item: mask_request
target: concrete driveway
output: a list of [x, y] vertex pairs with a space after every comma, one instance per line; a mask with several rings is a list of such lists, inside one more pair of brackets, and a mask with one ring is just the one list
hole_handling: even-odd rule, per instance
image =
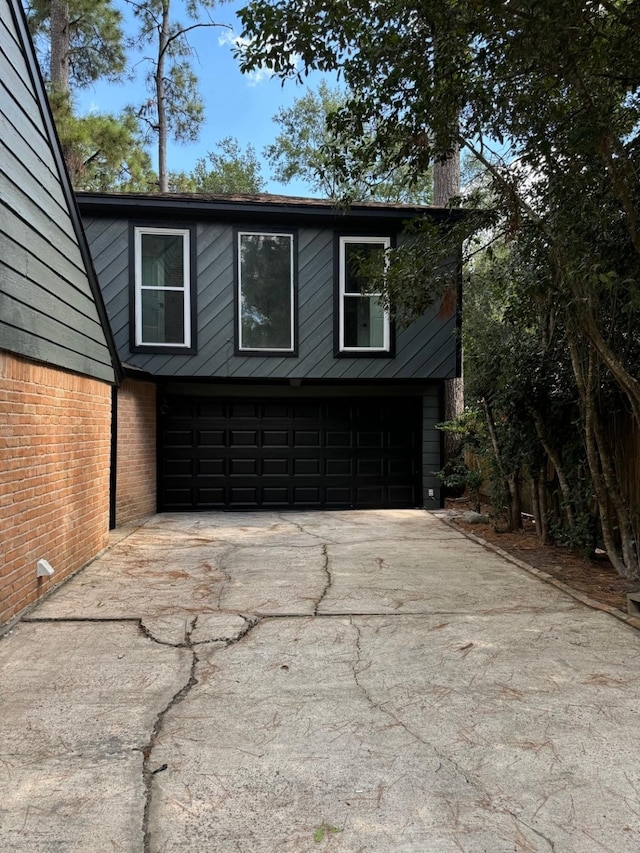
[[450, 529], [437, 518], [420, 511], [162, 515], [134, 531], [43, 603], [0, 642], [0, 851], [193, 851], [199, 853], [302, 853], [327, 850], [354, 853], [502, 853], [528, 851], [637, 853], [640, 848], [640, 633], [605, 613], [594, 611]]

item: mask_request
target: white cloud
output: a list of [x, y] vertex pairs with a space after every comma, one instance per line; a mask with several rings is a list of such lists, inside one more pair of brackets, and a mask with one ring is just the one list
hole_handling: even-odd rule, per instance
[[[227, 30], [222, 33], [218, 39], [219, 46], [226, 46], [241, 52], [250, 44], [250, 39], [244, 38], [235, 34], [231, 31]], [[263, 65], [256, 69], [243, 75], [246, 79], [249, 86], [256, 86], [267, 80], [272, 79], [274, 75], [273, 70], [265, 65]], [[296, 67], [299, 61], [296, 59]]]

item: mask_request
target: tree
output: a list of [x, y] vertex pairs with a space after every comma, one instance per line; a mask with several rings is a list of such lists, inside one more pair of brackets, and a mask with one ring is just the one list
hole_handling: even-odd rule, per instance
[[39, 50], [41, 67], [48, 70], [48, 80], [54, 88], [64, 92], [86, 87], [100, 78], [119, 79], [125, 70], [126, 63], [122, 27], [122, 15], [111, 0], [30, 0], [26, 5], [29, 27]]
[[169, 188], [169, 177], [167, 164], [167, 143], [169, 136], [178, 142], [196, 141], [204, 118], [203, 102], [198, 89], [198, 79], [189, 60], [192, 52], [187, 35], [198, 28], [221, 26], [210, 20], [201, 22], [198, 15], [216, 5], [216, 0], [186, 0], [185, 10], [190, 23], [184, 25], [172, 19], [171, 0], [127, 0], [140, 24], [137, 43], [141, 45], [151, 45], [155, 47], [155, 56], [146, 57], [151, 67], [147, 80], [151, 97], [139, 111], [139, 116], [147, 125], [150, 135], [157, 138], [159, 190], [166, 193]]
[[[611, 413], [629, 412], [640, 429], [640, 334], [636, 283], [640, 277], [640, 56], [634, 47], [640, 27], [640, 6], [616, 0], [591, 5], [577, 0], [541, 0], [537, 4], [427, 0], [418, 4], [389, 0], [373, 4], [363, 0], [255, 0], [241, 12], [247, 46], [242, 67], [249, 69], [264, 62], [282, 77], [294, 77], [312, 68], [341, 73], [352, 95], [333, 123], [345, 142], [366, 128], [369, 135], [368, 158], [383, 157], [389, 165], [404, 163], [418, 177], [434, 159], [446, 160], [458, 145], [470, 151], [484, 167], [490, 181], [498, 225], [519, 252], [519, 261], [551, 306], [554, 328], [560, 331], [579, 397], [580, 428], [605, 546], [619, 573], [639, 577], [638, 539], [640, 511], [620, 482], [621, 448], [615, 444]], [[421, 302], [408, 292], [408, 301]]]
[[[350, 139], [348, 148], [332, 128], [332, 120], [347, 103], [347, 94], [337, 87], [333, 88], [322, 80], [316, 91], [311, 91], [295, 101], [293, 107], [280, 109], [273, 121], [282, 128], [274, 143], [266, 147], [264, 153], [274, 172], [273, 179], [286, 184], [297, 178], [307, 182], [313, 192], [317, 192], [327, 198], [349, 197], [353, 201], [371, 199], [378, 201], [428, 203], [431, 196], [430, 171], [418, 181], [410, 181], [405, 167], [399, 166], [389, 170], [381, 161], [366, 164], [361, 153], [369, 142], [366, 130], [362, 137]], [[346, 160], [352, 164], [347, 182], [344, 176]]]
[[208, 152], [206, 156], [197, 160], [194, 168], [190, 173], [180, 172], [170, 172], [168, 178], [169, 192], [180, 193], [237, 194], [258, 194], [264, 191], [264, 183], [261, 173], [261, 166], [254, 149], [250, 144], [243, 153], [238, 141], [232, 137], [226, 137], [217, 144], [216, 150]]
[[39, 60], [43, 68], [48, 70], [47, 87], [51, 106], [65, 160], [73, 186], [77, 189], [106, 191], [115, 189], [148, 190], [152, 184], [151, 162], [145, 150], [138, 122], [132, 113], [126, 111], [119, 116], [94, 113], [81, 117], [75, 114], [73, 92], [90, 85], [100, 78], [116, 80], [122, 76], [126, 63], [123, 43], [122, 16], [110, 0], [32, 0], [28, 7], [28, 21], [39, 49]]
[[74, 189], [81, 190], [103, 192], [116, 190], [150, 192], [158, 181], [152, 170], [150, 157], [145, 150], [138, 122], [133, 114], [125, 112], [119, 116], [91, 113], [85, 116], [76, 115], [71, 106], [71, 99], [63, 94], [52, 92], [50, 99], [63, 154]]
[[231, 137], [226, 137], [217, 144], [217, 150], [208, 152], [205, 158], [198, 159], [192, 174], [194, 191], [215, 194], [258, 194], [264, 190], [264, 181], [261, 174], [261, 167], [254, 148], [249, 144], [243, 153], [237, 140]]

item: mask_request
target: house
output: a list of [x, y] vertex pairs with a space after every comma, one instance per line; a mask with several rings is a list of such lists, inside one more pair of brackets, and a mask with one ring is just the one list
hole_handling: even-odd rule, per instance
[[5, 623], [57, 583], [95, 557], [107, 544], [109, 525], [112, 392], [120, 378], [119, 361], [73, 195], [66, 173], [39, 71], [19, 0], [0, 0], [0, 624]]
[[[407, 329], [396, 329], [377, 296], [364, 288], [355, 258], [369, 257], [372, 264], [384, 263], [384, 250], [401, 240], [405, 220], [426, 215], [443, 222], [450, 212], [407, 205], [356, 204], [345, 213], [326, 201], [269, 196], [125, 195], [78, 193], [79, 206], [120, 359], [125, 366], [128, 411], [144, 408], [147, 425], [141, 442], [140, 417], [132, 426], [118, 417], [118, 459], [116, 491], [116, 521], [131, 503], [157, 500], [158, 511], [440, 507], [441, 433], [434, 427], [443, 417], [443, 383], [460, 372], [456, 310], [444, 316], [437, 305]], [[149, 416], [154, 390], [157, 402], [153, 422]], [[131, 476], [136, 463], [147, 475]]]

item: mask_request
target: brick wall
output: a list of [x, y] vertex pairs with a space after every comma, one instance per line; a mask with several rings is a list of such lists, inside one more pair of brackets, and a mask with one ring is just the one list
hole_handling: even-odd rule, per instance
[[155, 513], [156, 509], [156, 385], [146, 382], [126, 380], [118, 390], [117, 417], [117, 450], [116, 527]]
[[[0, 625], [39, 598], [43, 593], [96, 556], [108, 543], [111, 417], [111, 388], [108, 384], [24, 359], [5, 352], [0, 352]], [[36, 561], [41, 558], [47, 559], [56, 572], [52, 578], [36, 579]]]

